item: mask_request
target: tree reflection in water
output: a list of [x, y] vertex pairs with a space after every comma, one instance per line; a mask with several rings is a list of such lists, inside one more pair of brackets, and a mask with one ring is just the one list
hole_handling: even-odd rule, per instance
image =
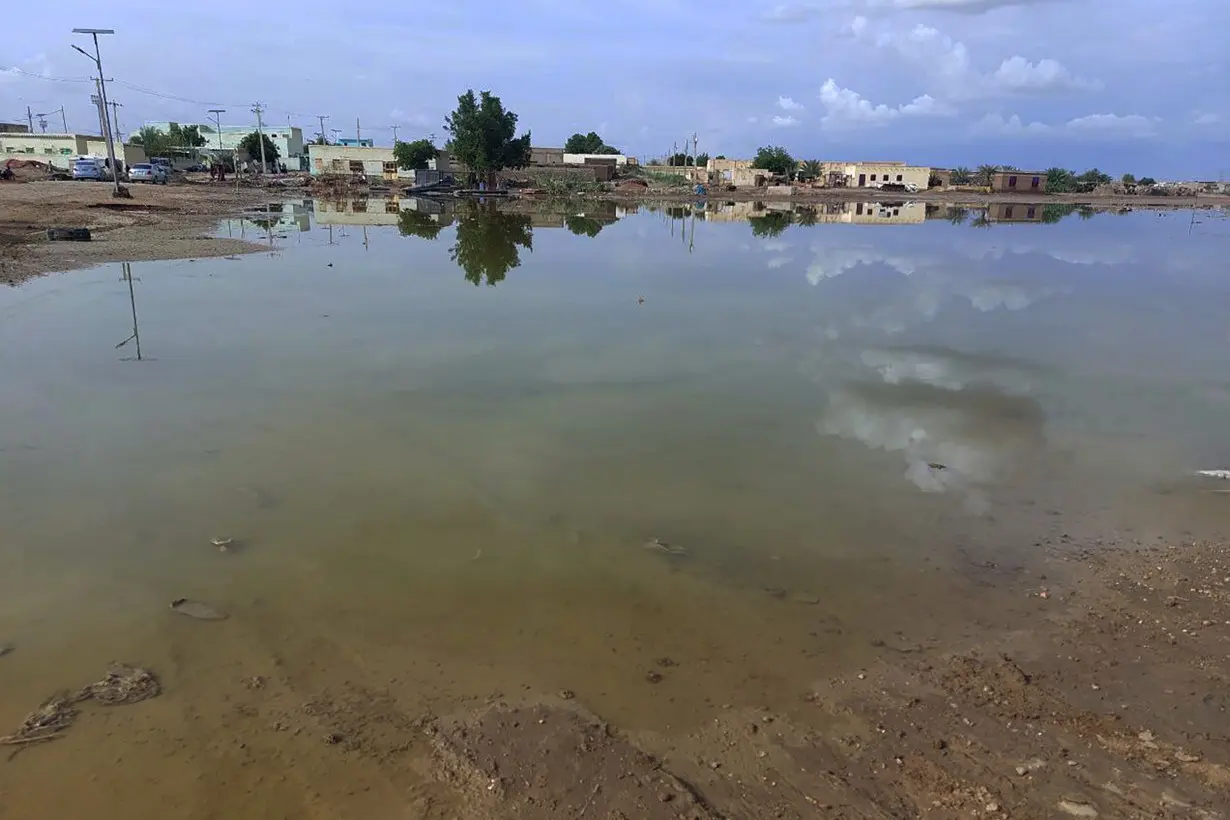
[[584, 236], [591, 238], [596, 237], [605, 225], [597, 219], [584, 215], [572, 215], [565, 218], [565, 223], [568, 229], [575, 235]]
[[469, 203], [459, 209], [455, 241], [450, 251], [450, 258], [465, 270], [465, 278], [476, 286], [484, 281], [491, 287], [505, 279], [506, 272], [520, 265], [519, 246], [532, 251], [532, 230], [530, 217], [526, 215], [502, 212], [493, 204]]
[[398, 229], [400, 234], [404, 236], [412, 236], [429, 240], [435, 240], [446, 225], [433, 219], [433, 215], [422, 211], [414, 210], [401, 210], [398, 215]]

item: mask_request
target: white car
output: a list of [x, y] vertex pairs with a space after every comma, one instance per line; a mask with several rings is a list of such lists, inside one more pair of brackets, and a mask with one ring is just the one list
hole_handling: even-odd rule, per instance
[[130, 166], [128, 175], [130, 183], [145, 182], [152, 184], [167, 184], [169, 177], [166, 167], [158, 164], [146, 163], [141, 163]]

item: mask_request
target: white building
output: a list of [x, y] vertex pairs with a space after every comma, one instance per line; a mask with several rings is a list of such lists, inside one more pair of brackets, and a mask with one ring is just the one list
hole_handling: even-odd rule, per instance
[[[77, 156], [94, 156], [106, 158], [108, 153], [105, 139], [100, 136], [71, 133], [22, 133], [2, 132], [0, 136], [0, 160], [9, 159], [37, 160], [62, 170], [71, 170], [73, 162]], [[122, 145], [118, 143], [114, 146], [116, 157], [125, 167], [148, 160], [141, 146]]]
[[[278, 162], [287, 166], [287, 170], [305, 170], [307, 157], [301, 128], [266, 123], [263, 129], [265, 136], [271, 141], [278, 151]], [[220, 129], [213, 123], [179, 123], [180, 127], [195, 126], [205, 141], [204, 148], [219, 149], [230, 151], [236, 150], [241, 142], [250, 134], [257, 130], [255, 124], [246, 126], [232, 126], [224, 125]], [[171, 123], [167, 121], [151, 121], [143, 124], [148, 127], [153, 127], [168, 133]]]

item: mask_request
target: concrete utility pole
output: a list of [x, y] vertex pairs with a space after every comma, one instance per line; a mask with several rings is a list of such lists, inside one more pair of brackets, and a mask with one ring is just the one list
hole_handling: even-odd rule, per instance
[[112, 101], [110, 105], [112, 109], [112, 121], [114, 124], [116, 139], [122, 142], [122, 131], [118, 117], [118, 107], [123, 107], [123, 104]]
[[110, 126], [108, 107], [105, 88], [105, 78], [101, 62], [101, 57], [98, 39], [98, 35], [114, 34], [114, 30], [108, 29], [80, 28], [73, 28], [73, 34], [87, 34], [92, 37], [95, 48], [95, 53], [93, 57], [87, 52], [76, 45], [71, 46], [76, 50], [94, 61], [98, 71], [98, 80], [105, 130], [104, 137], [106, 141], [111, 170], [114, 184], [113, 196], [122, 198], [125, 194], [121, 187], [118, 166], [116, 162], [114, 142]]
[[319, 120], [320, 128], [319, 134], [322, 141], [324, 141], [326, 136], [325, 121], [330, 118], [325, 115], [318, 115], [317, 118]]
[[260, 150], [261, 168], [263, 174], [267, 169], [263, 130], [263, 125], [261, 117], [263, 110], [261, 103], [254, 103], [254, 107], [251, 110], [257, 115], [257, 125], [258, 141], [260, 145]]
[[398, 125], [392, 125], [391, 128], [393, 132], [393, 144], [395, 148], [397, 144], [397, 134], [399, 127]]
[[226, 109], [209, 109], [208, 113], [213, 114], [216, 128], [218, 147], [220, 151], [223, 149], [221, 129], [220, 114], [225, 113]]
[[33, 115], [30, 106], [27, 106], [28, 131], [33, 134]]
[[[94, 104], [98, 115], [99, 127], [99, 134], [106, 134], [106, 127], [104, 123], [104, 118], [102, 106], [102, 99], [99, 93], [94, 94], [96, 95], [91, 95], [90, 100]], [[97, 78], [95, 78], [96, 93], [100, 89]]]
[[38, 115], [40, 129], [42, 133], [46, 133], [47, 127], [47, 122], [44, 114]]
[[361, 144], [361, 136], [360, 123], [359, 118], [356, 118], [356, 142]]

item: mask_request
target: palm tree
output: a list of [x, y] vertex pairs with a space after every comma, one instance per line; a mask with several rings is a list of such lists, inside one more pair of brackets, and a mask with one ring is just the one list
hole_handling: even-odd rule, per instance
[[951, 182], [955, 185], [967, 185], [971, 184], [973, 177], [972, 171], [967, 167], [961, 166], [954, 169], [951, 174]]
[[968, 209], [963, 207], [958, 206], [948, 210], [947, 218], [950, 223], [954, 225], [963, 225], [968, 217]]
[[812, 181], [817, 179], [821, 176], [822, 170], [821, 163], [817, 160], [809, 160], [801, 163], [799, 174], [801, 180], [808, 181]]
[[979, 184], [989, 187], [992, 185], [994, 175], [1000, 170], [998, 165], [986, 164], [979, 167], [976, 174]]

